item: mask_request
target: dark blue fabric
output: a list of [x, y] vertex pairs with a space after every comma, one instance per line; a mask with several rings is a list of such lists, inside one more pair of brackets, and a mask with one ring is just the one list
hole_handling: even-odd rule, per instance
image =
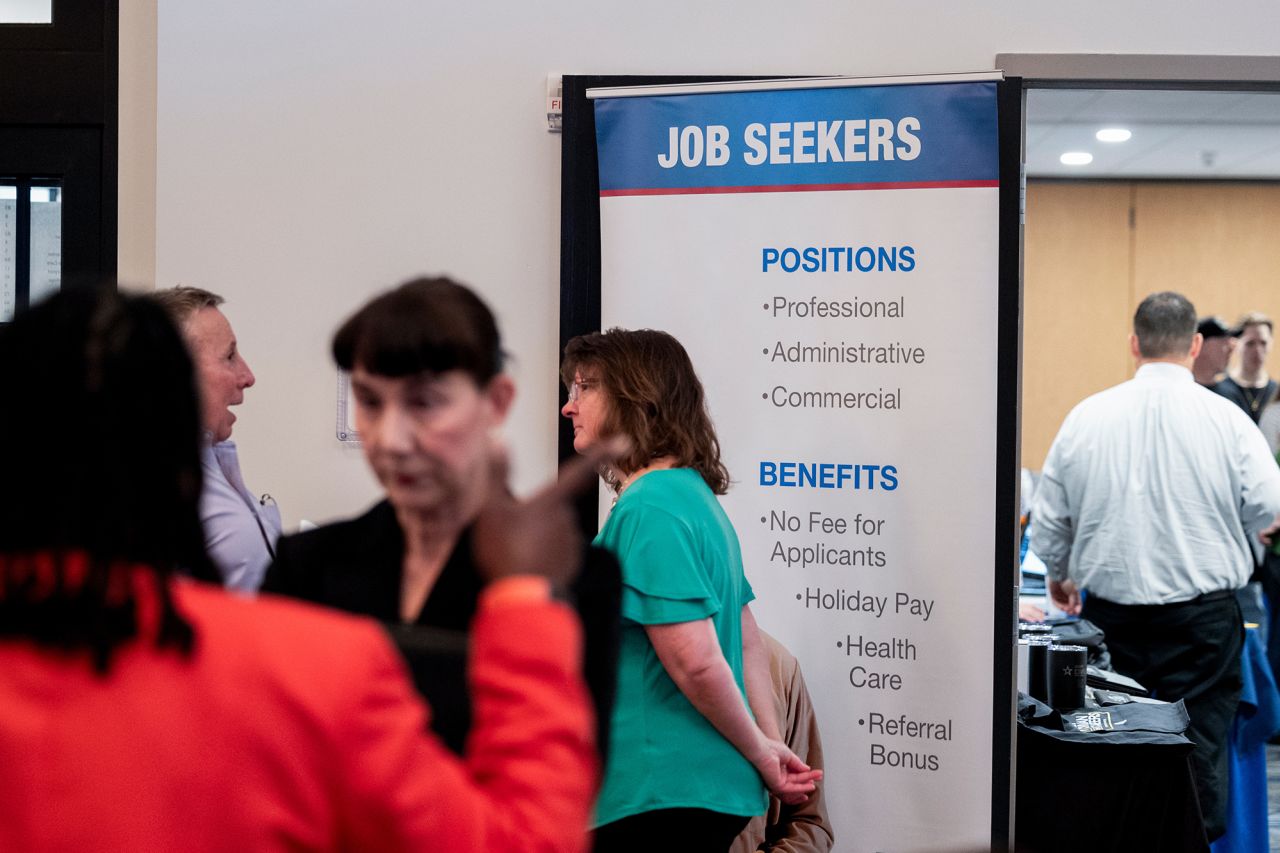
[[1239, 708], [1231, 731], [1229, 759], [1230, 794], [1228, 804], [1227, 833], [1211, 845], [1212, 853], [1269, 853], [1266, 741], [1280, 729], [1280, 698], [1261, 638], [1253, 628], [1246, 633], [1241, 672], [1243, 685]]

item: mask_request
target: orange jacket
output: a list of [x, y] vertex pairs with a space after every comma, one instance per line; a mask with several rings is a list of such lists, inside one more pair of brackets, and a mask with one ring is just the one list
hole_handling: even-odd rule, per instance
[[0, 851], [232, 851], [239, 853], [280, 850], [580, 851], [587, 846], [585, 829], [597, 778], [591, 714], [580, 674], [580, 629], [570, 609], [541, 597], [503, 595], [520, 581], [500, 581], [485, 592], [474, 624], [471, 669], [476, 717], [465, 760], [457, 759], [426, 733], [426, 712], [394, 650], [376, 623], [281, 599], [241, 600], [210, 587], [175, 581], [174, 601], [196, 629], [197, 647], [189, 659], [145, 641], [122, 647], [105, 677], [94, 674], [85, 656], [62, 654], [8, 638], [0, 646]]

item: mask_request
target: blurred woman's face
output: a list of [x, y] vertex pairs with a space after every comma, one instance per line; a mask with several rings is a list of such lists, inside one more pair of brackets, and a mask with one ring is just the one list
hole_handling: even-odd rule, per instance
[[431, 513], [478, 508], [477, 493], [482, 496], [488, 481], [490, 450], [494, 430], [504, 421], [513, 392], [509, 378], [500, 374], [481, 389], [469, 374], [459, 370], [402, 377], [388, 377], [369, 372], [357, 366], [352, 373], [352, 387], [355, 404], [355, 424], [368, 462], [396, 509]]
[[603, 436], [602, 430], [607, 412], [607, 401], [598, 375], [588, 367], [584, 374], [583, 370], [575, 371], [574, 380], [569, 389], [569, 400], [562, 409], [562, 415], [570, 419], [573, 426], [575, 452], [582, 453], [599, 441]]

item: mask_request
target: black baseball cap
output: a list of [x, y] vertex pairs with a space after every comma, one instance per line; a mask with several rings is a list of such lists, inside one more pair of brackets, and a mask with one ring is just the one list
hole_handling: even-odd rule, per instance
[[1220, 337], [1236, 337], [1240, 336], [1240, 331], [1227, 326], [1219, 316], [1210, 316], [1199, 320], [1196, 331], [1205, 339]]

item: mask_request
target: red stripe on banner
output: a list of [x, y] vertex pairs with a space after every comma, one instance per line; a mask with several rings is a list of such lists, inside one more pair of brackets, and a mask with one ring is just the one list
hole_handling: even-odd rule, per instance
[[600, 191], [600, 197], [718, 194], [791, 192], [844, 191], [913, 189], [946, 188], [998, 188], [999, 180], [958, 180], [953, 181], [816, 184], [752, 186], [669, 188], [653, 188], [606, 190]]

